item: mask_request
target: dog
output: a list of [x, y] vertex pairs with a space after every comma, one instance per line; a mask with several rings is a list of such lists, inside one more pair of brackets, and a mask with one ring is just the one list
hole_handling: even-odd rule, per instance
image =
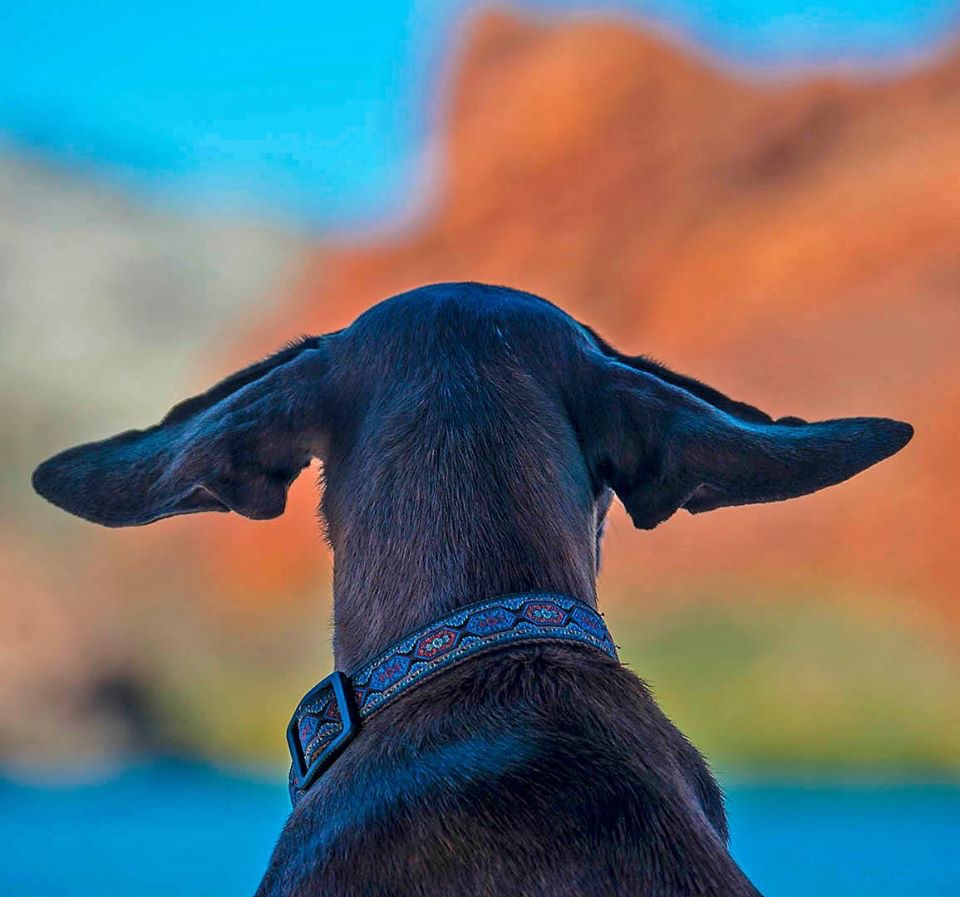
[[[357, 671], [372, 658], [392, 656], [396, 670], [453, 638], [479, 647], [422, 679], [358, 723], [348, 676], [338, 672], [322, 709], [302, 703], [291, 729], [293, 810], [256, 894], [260, 897], [323, 895], [643, 895], [649, 897], [758, 894], [730, 855], [722, 794], [704, 759], [659, 709], [644, 683], [620, 664], [595, 610], [601, 536], [615, 494], [638, 529], [652, 529], [682, 508], [694, 514], [729, 506], [785, 500], [837, 484], [898, 451], [912, 438], [911, 425], [883, 418], [854, 418], [812, 423], [793, 417], [777, 419], [644, 357], [628, 357], [543, 298], [504, 287], [456, 282], [427, 286], [382, 301], [342, 331], [301, 340], [174, 407], [157, 426], [66, 450], [37, 467], [33, 481], [38, 494], [73, 514], [106, 526], [142, 525], [171, 515], [233, 511], [255, 520], [283, 513], [288, 486], [314, 458], [322, 460], [322, 517], [334, 560], [334, 656], [338, 671]], [[456, 628], [458, 612], [479, 602], [487, 628], [526, 615], [518, 640], [485, 642]], [[352, 738], [311, 771], [297, 727], [306, 720]], [[555, 615], [569, 622], [570, 640], [543, 636]], [[438, 619], [455, 628], [429, 629]]]

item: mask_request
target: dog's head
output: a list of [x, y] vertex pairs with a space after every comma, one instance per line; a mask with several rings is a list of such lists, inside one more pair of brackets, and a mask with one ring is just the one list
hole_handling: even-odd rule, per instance
[[110, 526], [140, 525], [177, 514], [231, 510], [253, 519], [272, 518], [283, 512], [289, 485], [314, 456], [323, 460], [326, 482], [325, 513], [336, 544], [350, 507], [389, 499], [412, 483], [395, 515], [416, 514], [418, 497], [427, 503], [439, 479], [449, 502], [461, 501], [463, 515], [492, 480], [508, 483], [495, 497], [505, 514], [531, 500], [509, 481], [508, 469], [525, 466], [524, 483], [536, 491], [563, 482], [598, 520], [615, 491], [638, 528], [652, 529], [682, 507], [693, 513], [729, 506], [794, 498], [841, 482], [902, 448], [912, 437], [911, 425], [883, 418], [851, 418], [812, 423], [793, 417], [777, 419], [641, 357], [626, 357], [549, 302], [519, 291], [473, 284], [445, 284], [421, 288], [378, 304], [343, 331], [303, 340], [231, 376], [203, 394], [178, 404], [158, 425], [69, 449], [40, 464], [32, 478], [37, 491], [54, 504], [83, 518]]

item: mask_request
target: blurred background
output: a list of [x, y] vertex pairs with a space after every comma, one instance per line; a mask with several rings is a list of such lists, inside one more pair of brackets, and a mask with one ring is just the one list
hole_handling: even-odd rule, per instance
[[831, 0], [815, 4], [770, 0], [476, 3], [466, 0], [333, 4], [33, 2], [0, 10], [0, 693], [0, 883], [4, 894], [253, 892], [286, 812], [284, 726], [300, 695], [329, 671], [330, 559], [318, 536], [314, 474], [299, 478], [285, 517], [262, 523], [226, 515], [172, 519], [141, 530], [100, 530], [46, 506], [28, 487], [34, 464], [66, 446], [156, 422], [173, 403], [300, 334], [336, 330], [380, 298], [429, 281], [471, 279], [509, 284], [548, 296], [629, 353], [646, 353], [778, 416], [884, 415], [913, 421], [918, 434], [906, 451], [847, 484], [796, 502], [679, 516], [653, 533], [636, 533], [618, 508], [609, 529], [600, 598], [627, 662], [650, 683], [665, 710], [712, 762], [728, 792], [735, 856], [768, 894], [960, 894], [960, 548], [952, 500], [960, 487], [960, 12], [956, 0]]

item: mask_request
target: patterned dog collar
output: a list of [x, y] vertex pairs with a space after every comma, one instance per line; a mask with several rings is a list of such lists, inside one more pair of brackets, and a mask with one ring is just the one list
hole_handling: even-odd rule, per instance
[[617, 651], [600, 614], [583, 602], [566, 596], [546, 593], [504, 596], [464, 607], [399, 641], [349, 676], [336, 670], [302, 698], [288, 726], [287, 739], [291, 755], [290, 794], [294, 805], [358, 732], [361, 721], [373, 715], [401, 694], [440, 671], [476, 654], [510, 643], [538, 640], [579, 642], [599, 650], [617, 661]]

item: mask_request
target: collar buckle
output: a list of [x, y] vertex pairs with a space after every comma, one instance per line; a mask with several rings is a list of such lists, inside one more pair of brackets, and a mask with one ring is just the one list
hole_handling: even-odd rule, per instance
[[[358, 732], [360, 719], [353, 697], [349, 678], [342, 671], [334, 671], [305, 695], [291, 719], [287, 729], [287, 741], [292, 761], [292, 784], [301, 792], [308, 788], [333, 761]], [[313, 755], [308, 755], [301, 739], [300, 726], [306, 708], [323, 699], [327, 690], [332, 690], [338, 712], [341, 729], [338, 734]]]

